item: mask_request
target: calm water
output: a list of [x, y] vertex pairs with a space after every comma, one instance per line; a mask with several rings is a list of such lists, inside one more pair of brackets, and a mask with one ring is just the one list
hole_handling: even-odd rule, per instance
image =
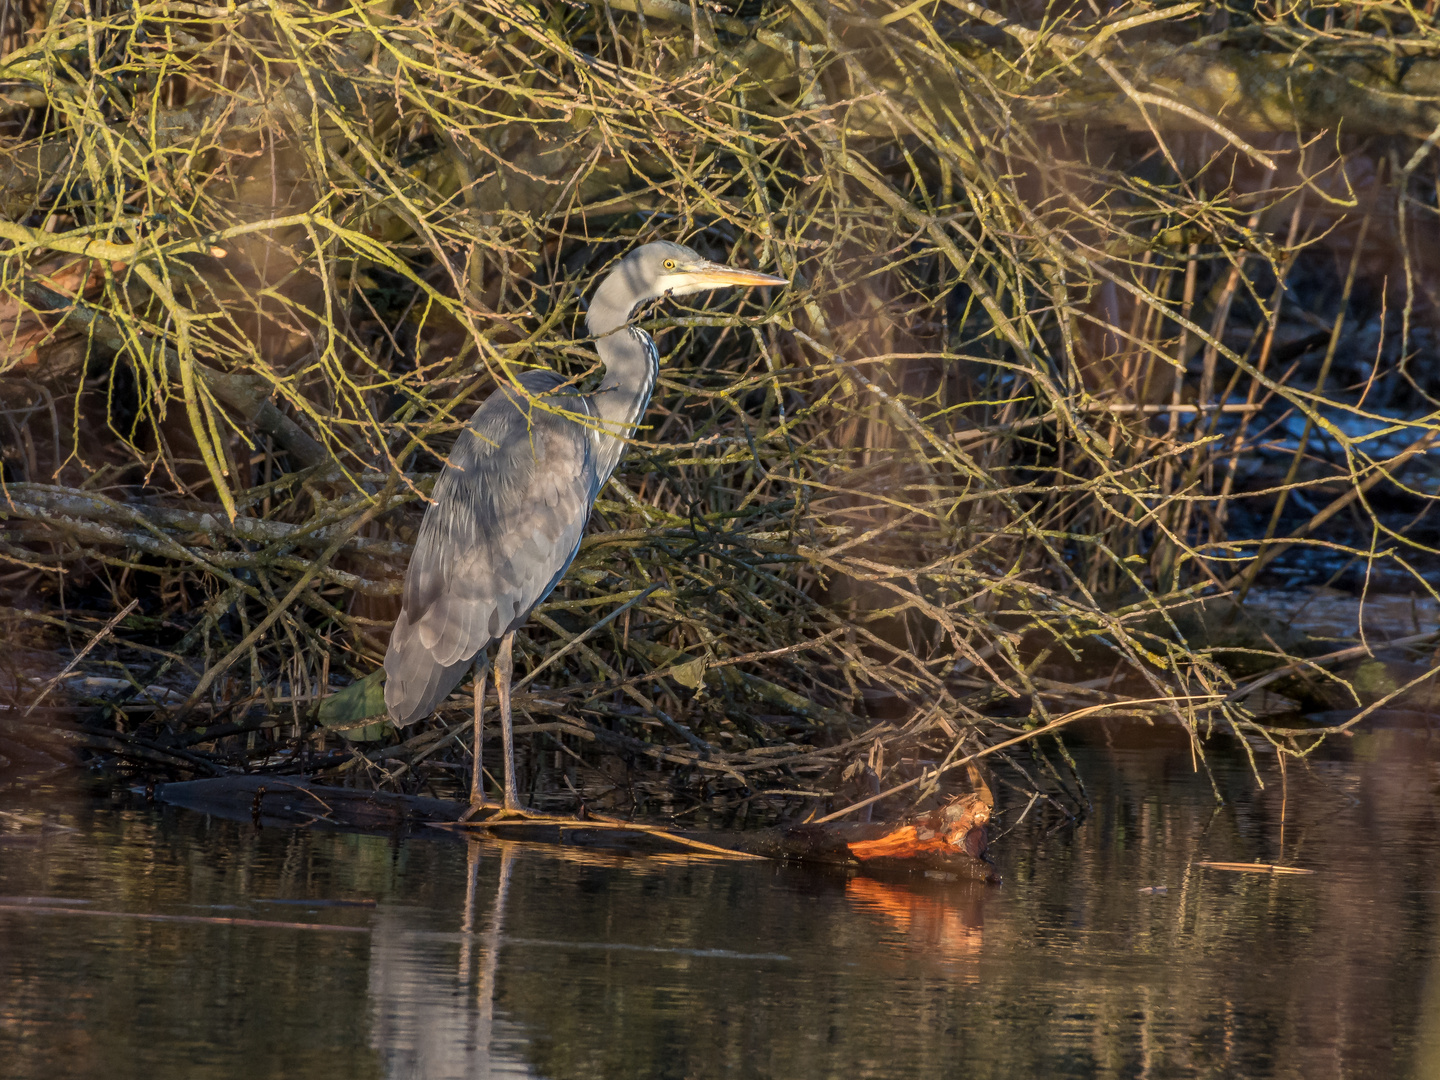
[[[1000, 888], [932, 881], [898, 884], [762, 864], [626, 859], [423, 835], [399, 839], [252, 827], [126, 800], [10, 788], [0, 804], [0, 1075], [9, 1078], [320, 1078], [537, 1076], [559, 1078], [860, 1077], [1440, 1077], [1440, 991], [1437, 745], [1424, 731], [1384, 731], [1347, 741], [1348, 760], [1290, 769], [1283, 793], [1273, 759], [1261, 759], [1262, 792], [1237, 761], [1211, 760], [1223, 805], [1183, 751], [1088, 749], [1078, 755], [1095, 811], [1078, 829], [1036, 812], [995, 846], [1007, 880]], [[1195, 868], [1201, 859], [1283, 861], [1320, 871], [1311, 877], [1257, 877]], [[152, 921], [106, 912], [198, 917], [201, 921]], [[205, 922], [219, 917], [263, 921], [261, 926]]]

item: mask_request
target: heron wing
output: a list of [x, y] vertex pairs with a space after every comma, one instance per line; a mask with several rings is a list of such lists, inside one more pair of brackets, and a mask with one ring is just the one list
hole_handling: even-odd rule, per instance
[[519, 381], [545, 408], [509, 388], [495, 392], [478, 410], [457, 441], [427, 509], [406, 576], [402, 607], [386, 654], [386, 702], [392, 718], [402, 725], [429, 715], [464, 676], [474, 657], [495, 639], [519, 626], [560, 580], [575, 555], [597, 491], [594, 430], [585, 426], [589, 402], [579, 395], [551, 393], [562, 380], [552, 372], [530, 372]]

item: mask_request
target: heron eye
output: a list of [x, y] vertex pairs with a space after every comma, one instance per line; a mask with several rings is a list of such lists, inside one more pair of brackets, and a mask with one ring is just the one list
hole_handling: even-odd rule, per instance
[[664, 261], [663, 265], [666, 270], [674, 270], [676, 266], [676, 261], [672, 259], [668, 259]]

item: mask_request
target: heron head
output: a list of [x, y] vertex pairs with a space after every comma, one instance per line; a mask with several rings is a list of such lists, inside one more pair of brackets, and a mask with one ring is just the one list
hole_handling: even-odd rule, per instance
[[667, 241], [648, 243], [636, 249], [614, 266], [592, 298], [587, 319], [591, 333], [603, 333], [624, 322], [639, 303], [666, 296], [684, 296], [723, 287], [789, 284], [785, 278], [727, 266], [706, 259], [687, 246]]
[[753, 271], [729, 267], [704, 258], [687, 246], [669, 242], [655, 242], [638, 248], [629, 258], [638, 261], [643, 281], [648, 284], [646, 299], [664, 296], [682, 296], [728, 286], [784, 285], [788, 283], [785, 278]]

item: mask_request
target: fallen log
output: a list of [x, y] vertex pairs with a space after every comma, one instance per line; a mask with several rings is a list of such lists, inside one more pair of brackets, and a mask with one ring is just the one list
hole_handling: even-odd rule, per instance
[[414, 824], [456, 821], [464, 810], [464, 804], [438, 799], [320, 785], [298, 776], [248, 774], [165, 784], [155, 787], [154, 798], [168, 804], [230, 820], [249, 821], [260, 827], [324, 826], [361, 831], [390, 831]]
[[953, 798], [939, 809], [898, 822], [804, 824], [720, 835], [707, 834], [707, 839], [718, 846], [779, 860], [817, 863], [888, 872], [939, 871], [983, 881], [1000, 882], [1000, 877], [988, 855], [988, 823], [994, 806], [988, 790]]
[[969, 879], [999, 883], [1000, 878], [987, 852], [987, 828], [994, 803], [989, 789], [959, 796], [937, 809], [896, 822], [799, 824], [737, 832], [668, 829], [662, 826], [590, 815], [572, 817], [506, 812], [496, 807], [466, 821], [467, 807], [460, 802], [319, 785], [299, 777], [244, 775], [161, 785], [153, 793], [159, 801], [233, 820], [248, 820], [265, 827], [301, 825], [387, 831], [420, 823], [467, 833], [484, 833], [503, 839], [624, 851], [638, 854], [682, 851], [711, 857], [754, 858], [836, 866], [882, 873], [942, 872]]

